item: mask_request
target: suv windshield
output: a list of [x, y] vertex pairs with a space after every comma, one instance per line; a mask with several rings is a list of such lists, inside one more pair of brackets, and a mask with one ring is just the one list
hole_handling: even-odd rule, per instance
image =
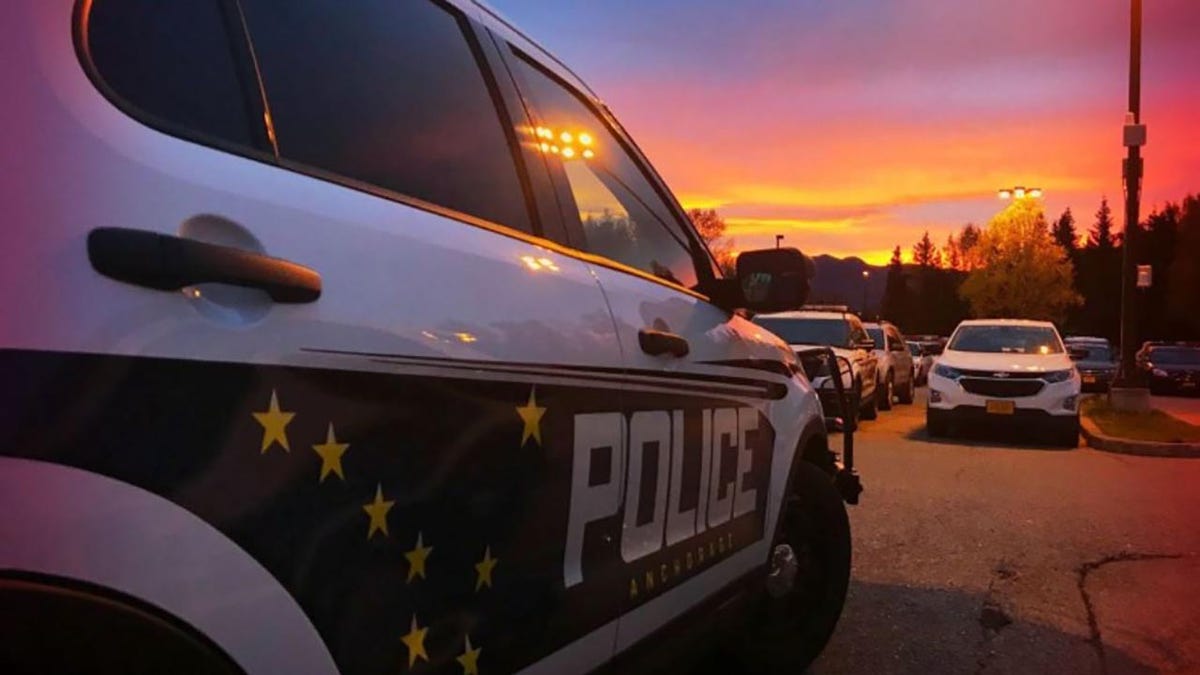
[[960, 326], [947, 348], [951, 350], [968, 352], [991, 353], [1048, 354], [1063, 352], [1063, 347], [1054, 330], [1048, 327], [1030, 326], [985, 325]]
[[845, 320], [836, 318], [783, 318], [757, 317], [755, 322], [774, 333], [789, 344], [805, 344], [839, 346], [846, 346], [849, 342], [849, 326]]
[[1159, 365], [1200, 365], [1200, 349], [1183, 347], [1158, 347], [1151, 350], [1149, 356], [1150, 361]]
[[1073, 344], [1069, 346], [1076, 350], [1082, 350], [1086, 351], [1086, 356], [1079, 360], [1091, 362], [1110, 362], [1115, 360], [1110, 349], [1104, 346], [1094, 345]]

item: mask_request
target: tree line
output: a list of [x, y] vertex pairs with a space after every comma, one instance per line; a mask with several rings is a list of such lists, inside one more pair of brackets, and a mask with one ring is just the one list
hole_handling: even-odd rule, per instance
[[[1103, 198], [1084, 237], [1080, 235], [1075, 217], [1069, 206], [1054, 222], [1047, 222], [1039, 200], [1015, 200], [983, 227], [968, 223], [939, 247], [926, 232], [912, 247], [912, 264], [903, 264], [900, 245], [894, 248], [880, 315], [912, 334], [948, 334], [960, 320], [976, 317], [1030, 318], [1055, 321], [1064, 333], [1095, 335], [1118, 341], [1120, 329], [1121, 266], [1125, 240], [1115, 229], [1112, 209]], [[1191, 195], [1150, 213], [1140, 225], [1132, 253], [1137, 264], [1152, 265], [1152, 287], [1138, 291], [1133, 306], [1140, 339], [1200, 339], [1200, 195]]]

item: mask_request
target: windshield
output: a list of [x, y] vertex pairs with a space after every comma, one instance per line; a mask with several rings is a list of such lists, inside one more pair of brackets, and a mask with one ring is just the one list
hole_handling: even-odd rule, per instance
[[922, 356], [922, 348], [919, 344], [913, 343], [909, 343], [908, 347], [910, 352], [914, 356]]
[[848, 323], [844, 320], [833, 318], [828, 319], [814, 318], [783, 318], [757, 317], [755, 322], [774, 333], [789, 344], [805, 344], [839, 346], [846, 346], [849, 341]]
[[1053, 328], [1038, 326], [979, 325], [960, 326], [948, 346], [948, 349], [967, 352], [990, 353], [1045, 354], [1063, 353], [1063, 347]]
[[1102, 346], [1085, 346], [1078, 344], [1072, 344], [1071, 349], [1086, 351], [1086, 355], [1080, 361], [1099, 362], [1110, 362], [1114, 360], [1114, 356], [1109, 348]]
[[1155, 364], [1160, 365], [1200, 365], [1200, 349], [1183, 347], [1162, 347], [1152, 349], [1150, 353], [1150, 361]]
[[883, 349], [886, 347], [883, 329], [876, 327], [873, 328], [869, 327], [866, 330], [868, 334], [875, 343], [876, 349]]

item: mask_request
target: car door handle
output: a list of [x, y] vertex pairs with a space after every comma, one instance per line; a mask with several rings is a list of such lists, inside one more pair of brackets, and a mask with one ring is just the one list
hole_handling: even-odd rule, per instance
[[641, 329], [638, 334], [640, 347], [646, 354], [654, 356], [669, 354], [675, 357], [682, 357], [687, 356], [690, 350], [688, 340], [676, 334], [652, 329]]
[[177, 290], [200, 283], [220, 283], [264, 290], [277, 303], [310, 303], [320, 298], [322, 287], [321, 276], [313, 270], [292, 262], [250, 251], [137, 229], [104, 227], [94, 229], [89, 233], [87, 243], [89, 260], [96, 271], [115, 280], [160, 290]]

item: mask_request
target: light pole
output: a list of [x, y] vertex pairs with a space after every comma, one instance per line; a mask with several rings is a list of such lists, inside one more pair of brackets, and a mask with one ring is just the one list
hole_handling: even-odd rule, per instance
[[[1124, 389], [1141, 389], [1141, 382], [1135, 360], [1137, 335], [1133, 303], [1136, 283], [1136, 262], [1135, 249], [1139, 217], [1139, 206], [1143, 165], [1139, 148], [1146, 143], [1146, 126], [1141, 124], [1140, 111], [1141, 43], [1142, 23], [1142, 0], [1131, 0], [1128, 109], [1124, 127], [1124, 144], [1127, 149], [1127, 156], [1123, 162], [1123, 172], [1126, 206], [1122, 253], [1121, 321], [1120, 332], [1121, 366], [1114, 387]], [[1148, 405], [1133, 400], [1146, 398], [1143, 392], [1113, 396], [1114, 405], [1120, 405], [1118, 399], [1129, 402], [1129, 407]]]
[[777, 249], [780, 248], [781, 243], [784, 237], [784, 235], [778, 234], [776, 235], [775, 236], [775, 246]]
[[862, 270], [863, 286], [863, 292], [862, 313], [864, 320], [867, 315], [868, 289], [868, 283], [870, 275], [870, 270]]

